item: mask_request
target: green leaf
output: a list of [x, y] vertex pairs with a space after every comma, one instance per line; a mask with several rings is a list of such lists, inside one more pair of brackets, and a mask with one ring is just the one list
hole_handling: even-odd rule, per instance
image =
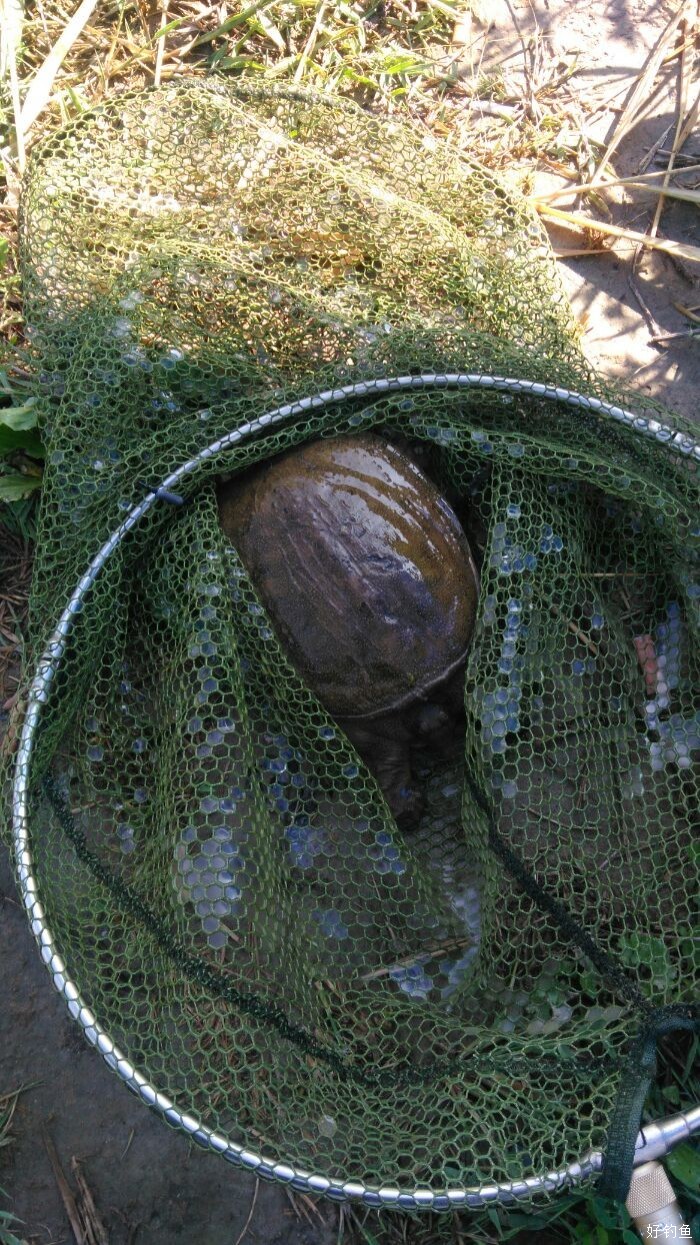
[[380, 72], [390, 75], [407, 74], [418, 74], [425, 71], [426, 65], [408, 54], [403, 56], [396, 56], [388, 58], [381, 67]]
[[0, 238], [0, 269], [3, 269], [6, 265], [9, 254], [9, 245], [6, 239]]
[[358, 1224], [363, 1236], [363, 1238], [367, 1245], [380, 1245], [377, 1239], [364, 1225]]
[[37, 401], [37, 397], [29, 397], [23, 405], [0, 408], [0, 424], [16, 431], [31, 429], [37, 425], [37, 414], [34, 408]]
[[672, 984], [678, 972], [671, 961], [667, 947], [662, 939], [644, 934], [631, 933], [621, 938], [622, 960], [625, 966], [634, 970], [638, 970], [643, 967], [651, 971], [652, 979], [651, 992], [662, 991]]
[[2, 524], [5, 529], [21, 538], [26, 543], [34, 541], [36, 537], [37, 520], [36, 493], [26, 498], [2, 506]]
[[620, 1220], [621, 1218], [619, 1205], [612, 1201], [600, 1197], [592, 1196], [589, 1203], [591, 1212], [597, 1223], [601, 1225], [605, 1228], [615, 1229], [621, 1226]]
[[688, 1143], [682, 1143], [671, 1151], [667, 1156], [665, 1162], [672, 1175], [681, 1183], [695, 1193], [700, 1193], [700, 1151]]
[[512, 1212], [507, 1214], [507, 1227], [533, 1231], [538, 1231], [548, 1227], [551, 1220], [547, 1216], [535, 1214], [528, 1215], [522, 1212]]
[[346, 78], [358, 84], [369, 88], [376, 92], [378, 88], [377, 82], [366, 76], [355, 72], [349, 65], [344, 65], [339, 75], [341, 79]]
[[25, 1245], [25, 1243], [12, 1232], [8, 1229], [19, 1225], [25, 1222], [18, 1218], [11, 1212], [3, 1210], [0, 1213], [0, 1245]]
[[215, 65], [217, 69], [254, 69], [259, 71], [264, 70], [264, 65], [248, 56], [231, 56], [225, 55], [218, 58], [216, 52], [210, 61], [212, 67]]
[[18, 500], [28, 496], [42, 486], [40, 477], [17, 475], [0, 476], [0, 502], [9, 502]]
[[40, 458], [45, 457], [45, 449], [38, 434], [33, 431], [18, 432], [0, 425], [0, 456], [18, 450], [22, 450], [31, 457]]
[[610, 1235], [606, 1228], [599, 1223], [592, 1227], [585, 1223], [578, 1225], [575, 1231], [575, 1235], [582, 1245], [609, 1245], [610, 1239]]

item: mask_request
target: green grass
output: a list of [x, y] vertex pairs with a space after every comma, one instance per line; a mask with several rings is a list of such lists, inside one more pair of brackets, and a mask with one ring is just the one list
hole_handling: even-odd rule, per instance
[[[591, 170], [591, 150], [572, 122], [569, 101], [560, 90], [576, 67], [550, 55], [546, 41], [538, 38], [527, 48], [528, 71], [521, 74], [518, 59], [484, 70], [484, 51], [491, 48], [486, 24], [479, 19], [490, 10], [479, 0], [313, 0], [257, 0], [246, 6], [227, 4], [201, 18], [202, 7], [191, 0], [172, 0], [164, 22], [158, 0], [103, 1], [68, 50], [57, 76], [45, 86], [45, 105], [31, 126], [17, 137], [17, 109], [45, 70], [47, 56], [66, 28], [65, 9], [52, 1], [36, 9], [17, 0], [4, 0], [6, 64], [0, 88], [0, 367], [5, 367], [0, 394], [0, 505], [14, 510], [16, 503], [38, 494], [41, 476], [41, 445], [31, 413], [25, 411], [16, 366], [24, 337], [16, 245], [17, 209], [22, 166], [34, 143], [111, 92], [142, 86], [177, 75], [264, 75], [330, 92], [346, 94], [377, 112], [408, 112], [425, 131], [465, 146], [493, 166], [518, 170], [524, 183], [534, 160], [544, 157], [568, 164], [580, 179]], [[499, 104], [501, 112], [483, 114], [488, 103]], [[15, 95], [10, 70], [14, 62], [18, 87]]]
[[[23, 1086], [18, 1089], [10, 1092], [0, 1097], [0, 1158], [3, 1149], [11, 1144], [12, 1140], [11, 1128], [15, 1110], [19, 1096], [27, 1087]], [[13, 1229], [21, 1227], [21, 1221], [10, 1211], [0, 1208], [0, 1245], [26, 1245], [23, 1239], [17, 1236]], [[0, 1196], [5, 1198], [9, 1196], [4, 1189], [0, 1187]]]
[[[202, 18], [195, 0], [172, 0], [164, 23], [157, 0], [118, 0], [101, 4], [69, 50], [55, 79], [46, 85], [44, 107], [28, 130], [17, 137], [17, 108], [38, 76], [41, 80], [49, 53], [66, 28], [64, 10], [56, 3], [23, 8], [22, 0], [5, 0], [6, 69], [0, 83], [0, 332], [0, 470], [0, 506], [12, 512], [40, 489], [42, 448], [35, 421], [23, 402], [21, 371], [23, 325], [16, 245], [17, 209], [22, 168], [33, 144], [110, 92], [141, 86], [179, 74], [265, 75], [325, 91], [347, 94], [377, 112], [407, 111], [425, 131], [465, 146], [492, 166], [516, 168], [525, 183], [533, 161], [544, 157], [568, 164], [579, 178], [590, 172], [592, 153], [571, 120], [569, 101], [560, 91], [576, 67], [553, 58], [540, 38], [527, 49], [528, 71], [520, 74], [518, 59], [484, 70], [484, 51], [491, 47], [483, 15], [489, 5], [470, 0], [344, 0], [257, 0], [246, 6], [230, 4]], [[14, 62], [19, 86], [15, 97], [10, 69]], [[501, 112], [483, 114], [489, 103], [499, 105]]]
[[0, 1209], [0, 1245], [27, 1245], [23, 1238], [18, 1237], [12, 1229], [21, 1226], [21, 1222], [15, 1215], [10, 1212]]
[[43, 446], [37, 430], [36, 397], [29, 392], [29, 382], [11, 374], [8, 370], [0, 370], [0, 503], [13, 503], [6, 508], [10, 524], [15, 529], [22, 523], [22, 515], [27, 509], [27, 505], [15, 507], [14, 503], [25, 503], [37, 493], [41, 484], [41, 462], [44, 456]]

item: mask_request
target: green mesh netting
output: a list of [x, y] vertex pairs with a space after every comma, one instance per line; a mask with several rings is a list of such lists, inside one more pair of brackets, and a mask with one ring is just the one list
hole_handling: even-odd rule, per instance
[[[83, 997], [126, 1057], [182, 1110], [247, 1149], [335, 1179], [450, 1189], [544, 1173], [601, 1146], [639, 1120], [639, 1079], [650, 1075], [655, 1033], [690, 1023], [700, 731], [698, 668], [698, 474], [688, 429], [635, 398], [639, 426], [528, 393], [457, 389], [439, 383], [301, 409], [212, 455], [183, 481], [184, 507], [158, 502], [115, 550], [86, 598], [42, 718], [32, 765], [31, 849], [46, 921]], [[135, 502], [216, 439], [287, 402], [370, 378], [458, 372], [493, 373], [611, 397], [583, 359], [543, 230], [522, 201], [466, 156], [344, 102], [289, 90], [208, 81], [177, 83], [103, 105], [43, 144], [30, 163], [22, 210], [23, 278], [47, 452], [31, 622], [37, 656], [88, 563]], [[465, 732], [415, 760], [427, 808], [418, 830], [401, 835], [373, 778], [286, 658], [241, 562], [218, 526], [215, 481], [310, 438], [369, 429], [419, 451], [426, 470], [477, 532], [482, 593], [465, 675]]]

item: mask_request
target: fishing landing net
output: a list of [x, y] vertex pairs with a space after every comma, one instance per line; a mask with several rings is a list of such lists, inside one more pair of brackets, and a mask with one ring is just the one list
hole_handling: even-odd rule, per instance
[[[43, 958], [87, 1036], [133, 1090], [200, 1143], [263, 1174], [368, 1203], [442, 1208], [549, 1189], [604, 1168], [605, 1189], [624, 1196], [645, 1092], [655, 1076], [657, 1039], [696, 1025], [693, 943], [700, 746], [698, 457], [691, 427], [639, 398], [610, 393], [584, 360], [544, 233], [523, 201], [467, 156], [349, 103], [292, 90], [215, 81], [175, 83], [101, 105], [41, 145], [30, 163], [22, 207], [23, 288], [47, 454], [33, 592], [22, 742], [14, 756], [16, 867]], [[292, 664], [217, 518], [216, 483], [302, 442], [370, 430], [413, 451], [468, 527], [482, 576], [477, 617], [464, 677], [464, 729], [415, 761], [426, 807], [418, 828], [401, 834], [372, 775]]]

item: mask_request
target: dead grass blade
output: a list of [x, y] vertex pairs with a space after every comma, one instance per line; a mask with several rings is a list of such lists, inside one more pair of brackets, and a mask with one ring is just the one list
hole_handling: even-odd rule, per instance
[[[674, 152], [674, 159], [678, 159], [682, 147], [695, 129], [700, 115], [700, 96], [699, 94], [694, 103], [688, 111], [680, 131], [679, 137], [676, 149]], [[673, 170], [677, 172], [685, 172], [696, 167], [692, 164], [681, 164], [680, 168]]]
[[293, 78], [294, 84], [299, 84], [303, 77], [305, 70], [306, 64], [314, 49], [321, 27], [327, 6], [327, 0], [321, 0], [312, 29], [303, 50]]
[[0, 78], [4, 79], [10, 71], [10, 54], [15, 55], [21, 43], [24, 17], [22, 0], [0, 0], [0, 26], [3, 36], [0, 42]]
[[0, 1148], [7, 1146], [12, 1143], [11, 1128], [14, 1115], [20, 1096], [41, 1083], [37, 1081], [25, 1085], [21, 1085], [18, 1089], [10, 1091], [0, 1096]]
[[46, 1132], [44, 1132], [44, 1142], [63, 1204], [70, 1223], [76, 1245], [88, 1245], [81, 1224], [76, 1201], [73, 1193], [67, 1181], [59, 1160], [57, 1152], [53, 1142]]
[[[439, 12], [450, 18], [456, 23], [463, 23], [465, 20], [465, 12], [460, 12], [458, 8], [444, 2], [444, 0], [426, 0], [427, 8], [433, 8]], [[473, 15], [478, 19], [478, 12]], [[471, 16], [471, 8], [469, 14]]]
[[678, 302], [673, 302], [672, 304], [676, 310], [677, 310], [683, 315], [694, 323], [700, 324], [700, 316], [697, 315], [694, 308], [688, 307]]
[[655, 45], [650, 52], [612, 134], [591, 178], [592, 183], [597, 183], [607, 165], [610, 158], [622, 140], [632, 127], [641, 109], [648, 103], [659, 68], [667, 58], [680, 24], [687, 16], [692, 6], [685, 1], [672, 17]]
[[695, 338], [700, 336], [700, 329], [691, 329], [686, 330], [657, 334], [649, 338], [650, 342], [655, 344], [661, 342], [680, 339]]
[[67, 1180], [61, 1165], [56, 1148], [45, 1129], [43, 1135], [44, 1142], [63, 1204], [70, 1223], [76, 1245], [109, 1245], [109, 1235], [97, 1210], [92, 1193], [75, 1156], [71, 1158], [71, 1166], [78, 1190], [77, 1198]]
[[[700, 204], [700, 190], [671, 186], [667, 184], [659, 186], [642, 182], [637, 178], [629, 178], [613, 183], [606, 182], [593, 186], [587, 184], [577, 188], [566, 188], [560, 193], [567, 194], [593, 192], [597, 195], [612, 185], [622, 185], [643, 190], [653, 194], [696, 204]], [[555, 196], [548, 195], [528, 200], [537, 209]]]
[[4, 77], [9, 74], [11, 96], [15, 128], [17, 155], [20, 174], [24, 172], [26, 157], [23, 128], [21, 122], [21, 106], [17, 65], [17, 51], [21, 44], [24, 17], [22, 0], [0, 0], [0, 76]]
[[539, 214], [593, 234], [605, 234], [653, 249], [693, 262], [700, 262], [700, 247], [655, 237], [606, 222], [591, 219], [581, 214], [563, 211], [542, 203], [536, 203], [535, 206]]
[[125, 10], [125, 6], [120, 8], [116, 25], [111, 40], [108, 52], [102, 68], [104, 91], [108, 90], [109, 86], [112, 69], [117, 48], [121, 35]]
[[261, 9], [257, 16], [257, 20], [268, 39], [274, 44], [282, 55], [286, 55], [287, 51], [287, 46], [283, 37], [277, 26], [271, 20], [264, 9]]
[[426, 948], [419, 953], [413, 952], [402, 958], [380, 967], [360, 976], [358, 980], [364, 983], [372, 981], [389, 975], [394, 969], [412, 965], [418, 959], [427, 959], [434, 956], [442, 955], [455, 950], [459, 950], [470, 945], [471, 940], [467, 938], [450, 938], [432, 947]]
[[166, 37], [165, 32], [168, 24], [167, 20], [168, 4], [168, 0], [162, 0], [161, 9], [161, 25], [157, 44], [156, 57], [154, 76], [154, 84], [156, 87], [160, 86], [165, 48], [165, 41]]
[[49, 101], [56, 76], [63, 61], [80, 36], [96, 7], [99, 0], [83, 0], [80, 5], [31, 81], [21, 112], [20, 123], [22, 134], [26, 135], [29, 130]]
[[[695, 128], [700, 114], [700, 94], [689, 111], [681, 130], [678, 146], [680, 148], [683, 146]], [[680, 171], [685, 172], [687, 168], [693, 166], [682, 165]], [[676, 153], [676, 159], [678, 159], [678, 153]]]
[[639, 174], [645, 174], [651, 163], [656, 160], [659, 153], [664, 151], [664, 145], [672, 128], [673, 124], [672, 121], [662, 133], [639, 163], [638, 170]]
[[[651, 190], [658, 195], [683, 201], [698, 204], [700, 203], [700, 191], [685, 188], [666, 185], [667, 186], [651, 187], [647, 186], [643, 189]], [[636, 182], [631, 182], [632, 187], [636, 185]]]
[[85, 1234], [87, 1245], [109, 1245], [108, 1235], [97, 1209], [90, 1189], [80, 1167], [78, 1160], [73, 1156], [71, 1160], [71, 1166], [79, 1191], [81, 1216], [85, 1224]]
[[254, 1192], [249, 1212], [245, 1223], [241, 1232], [236, 1240], [235, 1245], [241, 1245], [248, 1231], [248, 1229], [252, 1221], [255, 1210], [259, 1189], [259, 1178], [256, 1177]]
[[205, 32], [196, 38], [192, 46], [196, 47], [213, 41], [234, 29], [247, 23], [249, 19], [257, 15], [258, 19], [261, 10], [272, 7], [274, 0], [254, 0], [254, 2], [241, 11], [226, 18], [212, 31]]
[[[600, 193], [610, 188], [621, 186], [627, 186], [647, 189], [654, 193], [661, 193], [661, 187], [654, 185], [653, 179], [664, 177], [668, 170], [660, 169], [649, 173], [617, 178], [608, 178], [597, 183], [587, 182], [563, 186], [546, 193], [529, 197], [529, 202], [534, 205], [551, 201], [557, 198], [582, 194], [592, 191]], [[674, 171], [685, 173], [700, 171], [700, 164], [692, 164]], [[685, 191], [693, 196], [693, 202], [697, 192], [693, 191]], [[675, 188], [671, 187], [668, 191], [669, 195], [675, 193]]]
[[567, 617], [559, 608], [556, 604], [552, 603], [550, 607], [551, 614], [556, 617], [561, 619], [567, 626], [567, 630], [573, 634], [591, 653], [596, 658], [598, 654], [598, 647], [590, 637], [577, 626], [575, 622]]
[[565, 249], [560, 249], [553, 251], [554, 257], [558, 259], [564, 259], [578, 257], [586, 257], [598, 254], [606, 254], [611, 255], [613, 246], [594, 247], [584, 247]]
[[683, 28], [684, 38], [681, 53], [678, 110], [675, 132], [667, 167], [653, 219], [649, 231], [651, 238], [656, 236], [665, 203], [665, 197], [673, 170], [677, 153], [682, 145], [682, 138], [689, 117], [697, 116], [697, 110], [700, 97], [689, 111], [688, 102], [693, 70], [694, 54], [688, 55], [688, 37], [694, 34], [697, 21], [697, 4], [693, 17], [690, 16], [690, 5], [688, 5], [683, 18]]

